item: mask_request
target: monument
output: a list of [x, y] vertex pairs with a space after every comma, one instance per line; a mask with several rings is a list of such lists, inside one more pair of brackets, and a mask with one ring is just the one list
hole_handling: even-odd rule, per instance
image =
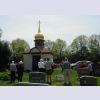
[[36, 83], [46, 83], [46, 73], [42, 72], [30, 72], [29, 75], [29, 82]]
[[97, 77], [91, 76], [85, 76], [87, 75], [80, 77], [80, 85], [83, 86], [97, 86]]
[[90, 73], [89, 69], [84, 67], [85, 68], [78, 68], [77, 73], [78, 71], [78, 77], [80, 78], [82, 76], [86, 75], [90, 75]]

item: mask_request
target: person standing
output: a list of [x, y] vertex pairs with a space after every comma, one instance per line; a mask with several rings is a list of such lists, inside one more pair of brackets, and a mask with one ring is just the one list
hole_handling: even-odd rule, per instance
[[45, 72], [45, 64], [41, 58], [39, 63], [38, 61], [38, 64], [39, 72]]
[[12, 63], [10, 65], [10, 72], [11, 78], [11, 82], [15, 82], [15, 77], [16, 65], [15, 66], [14, 61], [12, 61]]
[[90, 71], [90, 76], [92, 76], [92, 73], [93, 71], [91, 62], [88, 62], [88, 67]]
[[18, 66], [17, 67], [18, 78], [18, 82], [22, 82], [22, 80], [24, 69], [23, 63], [24, 62], [20, 61]]
[[65, 61], [62, 66], [63, 66], [63, 70], [64, 80], [64, 85], [68, 84], [66, 82], [66, 78], [68, 77], [68, 82], [69, 86], [71, 84], [70, 79], [70, 63], [69, 63], [67, 58], [65, 58]]
[[47, 61], [45, 57], [43, 61], [44, 63], [44, 65]]
[[62, 59], [61, 64], [62, 74], [63, 72], [63, 67], [64, 59]]
[[51, 84], [51, 80], [52, 70], [52, 65], [49, 58], [47, 58], [47, 62], [45, 64], [46, 71], [47, 77], [47, 82], [50, 82]]
[[51, 59], [52, 71], [53, 73], [54, 69], [54, 64], [53, 59]]

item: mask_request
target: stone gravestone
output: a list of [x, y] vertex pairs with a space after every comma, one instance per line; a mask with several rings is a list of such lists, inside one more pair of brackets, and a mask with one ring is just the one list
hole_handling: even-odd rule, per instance
[[95, 75], [99, 75], [100, 77], [100, 64], [92, 64], [93, 70], [93, 74]]
[[29, 75], [29, 82], [36, 83], [46, 83], [46, 79], [45, 76], [46, 78], [46, 73], [42, 72], [30, 72]]
[[60, 80], [64, 80], [64, 76], [62, 75], [55, 75], [55, 79], [56, 81]]
[[80, 77], [86, 75], [90, 75], [90, 72], [88, 68], [78, 68], [78, 72], [77, 70], [78, 74], [79, 79]]
[[37, 83], [25, 82], [19, 82], [14, 86], [50, 86], [48, 84], [42, 83]]
[[80, 85], [83, 86], [97, 86], [97, 77], [91, 76], [83, 76], [81, 77], [80, 78]]

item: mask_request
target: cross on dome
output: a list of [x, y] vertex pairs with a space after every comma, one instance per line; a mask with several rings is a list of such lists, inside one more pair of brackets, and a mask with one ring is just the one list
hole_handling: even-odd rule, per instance
[[40, 30], [40, 25], [41, 23], [39, 19], [39, 22], [36, 24], [39, 24], [38, 33], [42, 32]]

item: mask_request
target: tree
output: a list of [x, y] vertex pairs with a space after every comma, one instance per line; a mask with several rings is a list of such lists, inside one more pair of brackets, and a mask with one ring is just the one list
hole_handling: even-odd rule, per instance
[[63, 52], [64, 50], [65, 52], [66, 46], [67, 48], [66, 41], [62, 40], [61, 40], [59, 37], [56, 41], [58, 45], [60, 52], [59, 53], [59, 57], [60, 59], [58, 60], [61, 60]]
[[[73, 41], [71, 45], [72, 52], [75, 54], [77, 54], [77, 56], [78, 56], [80, 60], [85, 60], [87, 58], [84, 58], [88, 55], [87, 54], [86, 52], [88, 52], [88, 37], [84, 35], [81, 35], [79, 36], [75, 39]], [[85, 54], [85, 57], [84, 56]]]
[[74, 54], [71, 52], [71, 47], [69, 46], [68, 45], [62, 53], [62, 58], [65, 59], [63, 58], [67, 57], [69, 62], [71, 63], [73, 59], [72, 55]]
[[1, 41], [2, 34], [2, 32], [3, 34], [2, 29], [0, 29], [0, 39]]
[[53, 58], [56, 59], [57, 59], [57, 57], [59, 53], [59, 48], [57, 42], [49, 40], [46, 40], [44, 44], [44, 46], [48, 48], [53, 54]]
[[10, 47], [11, 47], [12, 55], [11, 59], [14, 60], [16, 61], [14, 62], [18, 62], [23, 59], [23, 57], [22, 53], [25, 51], [29, 50], [30, 48], [29, 44], [24, 40], [19, 38], [17, 39], [12, 41]]
[[44, 46], [46, 47], [51, 51], [52, 51], [53, 45], [53, 41], [49, 40], [45, 40]]
[[89, 39], [89, 48], [91, 55], [92, 59], [94, 59], [94, 57], [98, 58], [99, 61], [100, 59], [100, 35], [93, 34], [95, 35], [91, 35]]
[[61, 60], [61, 58], [64, 53], [64, 51], [65, 51], [67, 46], [66, 45], [66, 41], [59, 39], [55, 40], [57, 41], [46, 40], [45, 43], [45, 47], [47, 47], [52, 53], [53, 51], [54, 57], [54, 59], [57, 59], [59, 56], [59, 60]]
[[59, 48], [57, 42], [53, 42], [53, 44], [52, 51], [54, 55], [53, 56], [54, 59], [57, 59], [58, 56], [60, 51], [59, 52]]
[[0, 71], [4, 70], [7, 66], [8, 65], [11, 54], [11, 52], [9, 46], [10, 43], [7, 41], [0, 41]]

